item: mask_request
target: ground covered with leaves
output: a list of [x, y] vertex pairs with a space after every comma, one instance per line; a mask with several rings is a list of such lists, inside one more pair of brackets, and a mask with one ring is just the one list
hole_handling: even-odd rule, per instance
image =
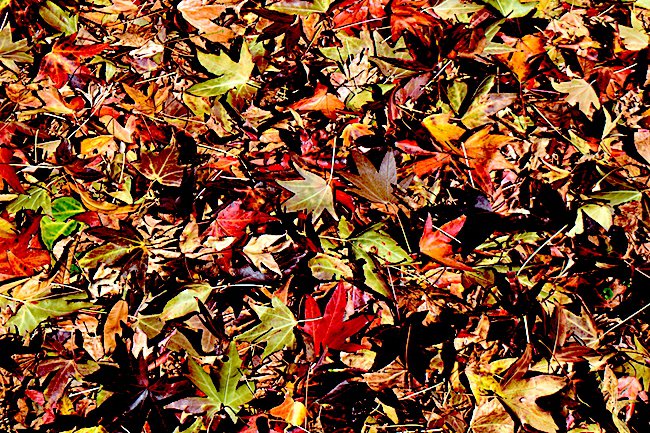
[[443, 432], [512, 433], [517, 432], [624, 433], [649, 431], [650, 329], [647, 324], [650, 276], [650, 1], [388, 0], [87, 0], [1, 0], [0, 15], [0, 430], [30, 432]]

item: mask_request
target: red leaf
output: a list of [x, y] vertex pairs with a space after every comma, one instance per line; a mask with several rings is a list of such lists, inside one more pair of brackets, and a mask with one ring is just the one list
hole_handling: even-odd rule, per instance
[[253, 223], [262, 223], [274, 220], [276, 219], [258, 211], [249, 211], [242, 209], [242, 200], [235, 200], [219, 212], [216, 219], [212, 224], [208, 232], [209, 235], [221, 238], [229, 236], [240, 237], [244, 235], [246, 227]]
[[323, 316], [316, 302], [311, 296], [307, 296], [305, 304], [305, 317], [307, 321], [301, 328], [312, 337], [314, 344], [314, 350], [317, 357], [321, 353], [321, 349], [325, 350], [330, 349], [341, 350], [348, 352], [354, 352], [364, 347], [360, 345], [346, 342], [347, 338], [355, 334], [368, 323], [372, 318], [368, 315], [363, 315], [344, 321], [346, 304], [347, 304], [347, 290], [343, 282], [340, 281], [325, 309]]
[[35, 274], [38, 269], [50, 263], [50, 255], [48, 251], [43, 249], [37, 236], [36, 236], [39, 229], [40, 218], [35, 218], [27, 229], [19, 234], [9, 238], [0, 238], [0, 281], [17, 276], [30, 276]]
[[53, 47], [51, 52], [44, 56], [41, 62], [39, 72], [36, 78], [37, 81], [47, 77], [51, 78], [56, 88], [61, 88], [68, 80], [71, 75], [79, 74], [90, 75], [90, 70], [85, 66], [81, 65], [81, 60], [92, 57], [100, 53], [110, 46], [106, 44], [82, 45], [73, 45], [77, 35], [73, 34], [56, 42]]
[[9, 165], [10, 160], [14, 153], [9, 148], [0, 147], [0, 188], [3, 187], [5, 182], [10, 186], [16, 191], [22, 194], [25, 194], [25, 191], [21, 184], [19, 179], [16, 174], [15, 169]]
[[430, 43], [432, 28], [439, 24], [436, 18], [422, 11], [431, 9], [430, 8], [427, 0], [397, 0], [392, 3], [391, 10], [391, 31], [393, 40], [396, 41], [402, 36], [403, 32], [411, 33], [427, 45]]
[[462, 228], [466, 219], [464, 215], [443, 225], [434, 231], [431, 216], [429, 215], [425, 224], [424, 232], [419, 244], [421, 252], [432, 258], [437, 262], [460, 270], [473, 270], [470, 267], [452, 258], [453, 250], [451, 243]]
[[320, 111], [327, 117], [331, 119], [335, 119], [338, 111], [344, 109], [345, 107], [344, 103], [336, 96], [327, 92], [327, 87], [319, 83], [315, 90], [314, 96], [300, 100], [289, 107], [299, 111]]
[[373, 28], [379, 26], [381, 22], [381, 18], [385, 17], [385, 10], [388, 0], [343, 0], [337, 7], [334, 13], [333, 20], [335, 28], [345, 28], [348, 33], [352, 34], [352, 29], [367, 27]]

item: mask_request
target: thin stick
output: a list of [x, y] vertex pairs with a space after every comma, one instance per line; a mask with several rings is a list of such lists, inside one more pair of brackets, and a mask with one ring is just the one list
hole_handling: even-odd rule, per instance
[[568, 226], [566, 223], [561, 229], [554, 234], [535, 250], [524, 262], [518, 271], [517, 270], [516, 276], [518, 277], [521, 272], [532, 259], [534, 257], [546, 246], [558, 235], [562, 233]]

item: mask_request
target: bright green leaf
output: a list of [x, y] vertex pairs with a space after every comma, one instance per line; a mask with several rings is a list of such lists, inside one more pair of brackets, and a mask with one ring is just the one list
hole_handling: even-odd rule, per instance
[[375, 226], [353, 240], [353, 247], [380, 258], [384, 262], [394, 264], [403, 264], [411, 262], [411, 258], [406, 251], [399, 246], [396, 241], [380, 228]]
[[46, 247], [51, 250], [55, 241], [61, 237], [68, 236], [77, 230], [82, 225], [78, 222], [73, 220], [68, 220], [69, 218], [84, 212], [85, 210], [80, 202], [71, 197], [62, 197], [52, 201], [52, 217], [44, 216], [41, 220], [40, 224], [42, 240]]

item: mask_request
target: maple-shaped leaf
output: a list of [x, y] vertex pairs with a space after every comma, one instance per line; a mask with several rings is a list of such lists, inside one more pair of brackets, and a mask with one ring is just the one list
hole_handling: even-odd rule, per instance
[[255, 238], [251, 239], [247, 245], [242, 250], [258, 269], [263, 270], [265, 267], [274, 272], [282, 276], [282, 271], [271, 254], [281, 251], [290, 245], [291, 241], [287, 240], [283, 242], [278, 243], [279, 240], [285, 237], [285, 235], [275, 235], [265, 234]]
[[289, 108], [299, 111], [320, 111], [327, 117], [330, 119], [336, 119], [338, 111], [345, 109], [345, 104], [335, 95], [328, 93], [327, 86], [318, 83], [313, 96], [308, 98], [302, 99], [290, 105]]
[[143, 175], [148, 179], [159, 183], [163, 185], [176, 187], [181, 186], [184, 172], [184, 168], [178, 164], [179, 152], [176, 146], [171, 145], [156, 153], [142, 153], [140, 159], [140, 163], [133, 163], [133, 166]]
[[215, 384], [209, 374], [204, 371], [202, 367], [190, 358], [189, 363], [189, 379], [207, 396], [184, 399], [167, 407], [182, 409], [199, 406], [199, 411], [206, 412], [211, 419], [215, 416], [222, 406], [226, 406], [226, 411], [233, 421], [236, 421], [236, 415], [242, 406], [254, 398], [254, 386], [251, 382], [239, 386], [239, 382], [242, 378], [241, 367], [242, 363], [235, 344], [231, 342], [228, 354], [228, 359], [220, 366], [218, 382]]
[[508, 406], [517, 416], [522, 424], [530, 426], [539, 431], [550, 433], [554, 433], [558, 431], [558, 427], [550, 413], [543, 409], [537, 404], [537, 400], [542, 397], [546, 397], [555, 394], [567, 385], [567, 381], [564, 377], [549, 375], [541, 375], [528, 378], [516, 378], [510, 381], [506, 387], [499, 387], [496, 392], [504, 404]]
[[558, 432], [558, 427], [553, 419], [552, 415], [537, 404], [537, 399], [555, 394], [567, 385], [567, 380], [563, 377], [551, 375], [542, 375], [526, 378], [525, 377], [532, 359], [532, 346], [528, 345], [522, 357], [515, 361], [503, 375], [503, 379], [496, 386], [494, 392], [507, 407], [519, 418], [521, 423], [542, 432], [553, 433]]
[[24, 39], [14, 42], [12, 36], [11, 29], [9, 24], [6, 20], [4, 25], [0, 30], [0, 61], [5, 66], [14, 72], [18, 73], [20, 71], [15, 62], [28, 63], [33, 63], [33, 56], [27, 52], [30, 48], [27, 43], [27, 39]]
[[237, 95], [244, 95], [253, 92], [255, 89], [251, 86], [248, 83], [255, 65], [247, 44], [243, 43], [241, 49], [238, 63], [232, 60], [227, 53], [223, 52], [218, 55], [210, 54], [199, 51], [197, 55], [200, 63], [207, 70], [218, 77], [204, 82], [193, 85], [187, 91], [193, 95], [210, 97], [222, 95], [230, 91]]
[[25, 189], [22, 186], [14, 168], [10, 165], [10, 161], [13, 155], [13, 151], [10, 149], [4, 147], [0, 147], [0, 188], [4, 187], [4, 183], [6, 183], [10, 186], [16, 191], [22, 194], [26, 193]]
[[213, 42], [224, 43], [229, 41], [237, 35], [229, 28], [217, 25], [213, 20], [221, 15], [226, 10], [228, 6], [235, 6], [241, 2], [238, 0], [221, 0], [213, 4], [207, 4], [200, 0], [182, 0], [176, 7], [186, 21], [199, 30], [201, 36]]
[[328, 349], [354, 352], [364, 347], [355, 343], [346, 342], [348, 338], [354, 335], [371, 321], [371, 317], [367, 315], [362, 315], [345, 321], [348, 290], [344, 282], [339, 282], [326, 307], [323, 315], [314, 298], [308, 295], [305, 302], [305, 318], [306, 322], [301, 328], [313, 338], [315, 356]]
[[425, 225], [423, 235], [420, 240], [419, 246], [422, 253], [432, 258], [438, 263], [461, 270], [473, 270], [470, 267], [458, 261], [452, 257], [453, 253], [452, 243], [455, 237], [461, 231], [466, 219], [464, 215], [456, 219], [446, 223], [439, 228], [434, 229], [431, 216], [429, 214]]
[[7, 237], [0, 237], [0, 281], [17, 276], [31, 276], [41, 268], [49, 264], [51, 260], [49, 252], [41, 247], [37, 234], [39, 229], [40, 218], [35, 218], [27, 228], [20, 233], [8, 233]]
[[375, 27], [380, 25], [381, 18], [385, 17], [388, 0], [345, 0], [338, 3], [334, 11], [333, 22], [335, 27], [356, 28], [363, 26]]
[[295, 194], [283, 204], [286, 212], [295, 212], [304, 210], [312, 213], [312, 220], [315, 221], [319, 218], [323, 210], [327, 210], [334, 219], [338, 220], [334, 207], [332, 189], [330, 183], [321, 177], [296, 165], [295, 167], [298, 172], [303, 178], [302, 180], [282, 181], [276, 181], [281, 186]]
[[437, 24], [437, 19], [433, 16], [425, 12], [431, 8], [427, 0], [394, 0], [391, 6], [391, 20], [390, 20], [392, 39], [396, 42], [402, 35], [404, 31], [412, 34], [427, 45], [430, 41], [432, 30]]
[[342, 175], [347, 179], [354, 184], [357, 188], [349, 190], [375, 203], [387, 204], [395, 202], [396, 198], [393, 194], [393, 185], [397, 183], [397, 174], [395, 158], [393, 152], [389, 150], [384, 157], [378, 171], [370, 160], [363, 154], [359, 152], [353, 152], [353, 157], [359, 174], [357, 175], [347, 173]]
[[216, 238], [231, 237], [242, 237], [246, 232], [246, 228], [253, 223], [263, 223], [275, 220], [277, 219], [262, 212], [254, 210], [244, 210], [242, 200], [235, 200], [218, 213], [216, 219], [205, 233]]
[[144, 273], [149, 254], [148, 243], [139, 232], [127, 223], [121, 221], [119, 230], [102, 227], [97, 227], [86, 230], [86, 234], [99, 238], [106, 241], [105, 243], [89, 250], [78, 260], [78, 264], [83, 268], [90, 269], [98, 267], [101, 264], [105, 266], [109, 266], [119, 263], [122, 265], [121, 271], [123, 275], [135, 270], [136, 275], [141, 277]]
[[579, 109], [590, 119], [595, 109], [600, 109], [600, 102], [598, 96], [592, 86], [585, 79], [572, 79], [572, 81], [560, 83], [552, 83], [554, 89], [559, 92], [568, 94], [566, 101], [573, 106], [577, 104]]
[[85, 66], [81, 64], [82, 60], [92, 57], [100, 53], [110, 46], [108, 44], [78, 45], [74, 44], [77, 34], [75, 33], [68, 37], [63, 38], [57, 41], [54, 45], [51, 52], [43, 57], [37, 77], [36, 81], [49, 77], [56, 88], [61, 88], [68, 80], [70, 76], [78, 74], [90, 75], [90, 70]]
[[270, 307], [253, 305], [251, 306], [259, 318], [260, 323], [251, 329], [237, 336], [235, 339], [250, 342], [267, 342], [266, 346], [262, 355], [263, 358], [286, 347], [293, 347], [295, 343], [295, 338], [293, 330], [298, 323], [290, 310], [277, 296], [272, 297], [272, 306]]
[[491, 173], [495, 170], [502, 169], [512, 169], [513, 165], [507, 161], [500, 151], [501, 147], [510, 142], [513, 141], [513, 137], [502, 135], [489, 133], [490, 129], [488, 126], [471, 135], [462, 145], [462, 149], [454, 149], [459, 161], [468, 166], [471, 170], [471, 179], [477, 183], [481, 188], [487, 192], [491, 192], [493, 188], [491, 177]]

